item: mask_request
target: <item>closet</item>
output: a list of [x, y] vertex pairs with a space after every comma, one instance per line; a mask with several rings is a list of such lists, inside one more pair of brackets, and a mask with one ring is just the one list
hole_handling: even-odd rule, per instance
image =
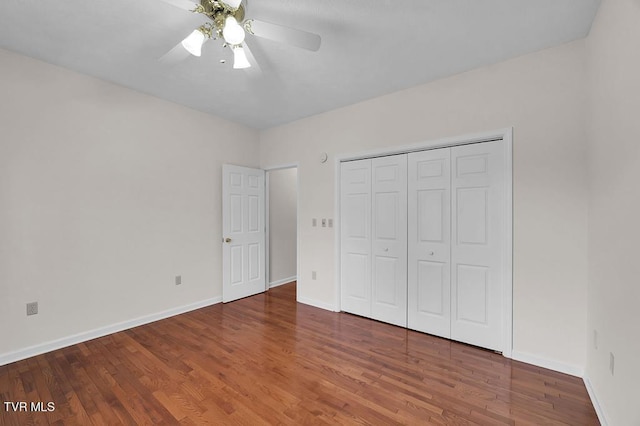
[[340, 257], [341, 307], [344, 311], [439, 336], [499, 351], [503, 350], [504, 307], [503, 288], [505, 281], [505, 165], [502, 141], [487, 142], [341, 162], [340, 193]]

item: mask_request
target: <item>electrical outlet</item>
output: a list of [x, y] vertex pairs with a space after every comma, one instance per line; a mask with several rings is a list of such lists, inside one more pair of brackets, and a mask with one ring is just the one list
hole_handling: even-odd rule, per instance
[[27, 316], [34, 315], [38, 314], [38, 302], [32, 302], [26, 304], [26, 310]]
[[321, 225], [322, 227], [326, 227], [327, 225], [327, 220], [323, 218], [322, 220], [321, 218]]
[[317, 279], [317, 275], [316, 271], [312, 271], [312, 280], [316, 280]]
[[598, 337], [597, 330], [594, 329], [593, 332], [593, 341], [594, 349], [598, 349]]
[[177, 275], [176, 277], [175, 275], [175, 285], [180, 285], [182, 284], [182, 280], [181, 275]]
[[614, 354], [610, 352], [610, 363], [609, 367], [612, 377], [614, 374], [614, 369], [615, 359]]
[[315, 227], [317, 226], [317, 220], [316, 218], [312, 218], [312, 226]]

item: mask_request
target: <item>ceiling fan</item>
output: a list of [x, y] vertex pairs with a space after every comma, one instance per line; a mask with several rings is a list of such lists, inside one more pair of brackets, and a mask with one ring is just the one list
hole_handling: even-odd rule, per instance
[[208, 19], [204, 24], [197, 28], [171, 51], [168, 53], [175, 53], [176, 49], [199, 57], [204, 43], [211, 39], [219, 39], [223, 41], [223, 46], [232, 49], [234, 60], [233, 69], [239, 69], [248, 68], [257, 64], [245, 40], [246, 33], [278, 42], [284, 43], [312, 51], [317, 51], [321, 43], [321, 37], [316, 34], [288, 27], [253, 19], [245, 19], [247, 8], [247, 0], [199, 0], [199, 4], [188, 0], [163, 0], [164, 2], [192, 12], [204, 15]]

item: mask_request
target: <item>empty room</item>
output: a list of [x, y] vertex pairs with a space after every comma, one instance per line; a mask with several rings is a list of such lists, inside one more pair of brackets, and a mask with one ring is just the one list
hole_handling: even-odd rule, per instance
[[637, 259], [640, 226], [640, 0], [406, 0], [323, 0], [100, 0], [0, 1], [0, 424], [249, 424], [433, 424], [494, 425], [545, 424], [639, 426], [640, 340], [640, 263]]

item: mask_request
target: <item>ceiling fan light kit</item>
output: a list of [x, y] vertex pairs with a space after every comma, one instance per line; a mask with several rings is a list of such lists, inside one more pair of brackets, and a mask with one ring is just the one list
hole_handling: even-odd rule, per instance
[[201, 56], [201, 50], [202, 46], [206, 40], [211, 39], [221, 38], [225, 41], [227, 45], [231, 46], [234, 54], [234, 69], [240, 69], [247, 68], [251, 66], [242, 48], [242, 44], [245, 38], [245, 31], [238, 21], [244, 19], [244, 8], [241, 3], [241, 0], [228, 0], [224, 2], [215, 0], [201, 0], [200, 4], [196, 5], [192, 12], [202, 14], [208, 17], [213, 22], [208, 22], [197, 29], [182, 41], [182, 46], [191, 54], [198, 57]]
[[242, 69], [251, 67], [255, 59], [248, 48], [245, 39], [247, 33], [253, 36], [260, 37], [317, 52], [320, 46], [320, 36], [304, 31], [251, 19], [245, 21], [245, 13], [247, 5], [247, 0], [200, 0], [198, 5], [186, 0], [162, 0], [168, 3], [205, 16], [210, 20], [195, 30], [180, 43], [193, 56], [201, 56], [201, 50], [204, 43], [210, 39], [224, 39], [224, 47], [231, 47], [234, 57], [233, 69]]
[[206, 39], [206, 34], [201, 28], [197, 28], [199, 29], [194, 30], [190, 35], [181, 42], [182, 46], [191, 54], [200, 58], [202, 46]]
[[234, 62], [233, 69], [242, 69], [249, 68], [251, 65], [247, 57], [243, 47], [241, 45], [237, 45], [232, 47], [234, 55]]
[[245, 37], [245, 30], [241, 27], [233, 16], [228, 16], [225, 21], [225, 25], [222, 32], [224, 40], [231, 45], [240, 45], [244, 41]]

